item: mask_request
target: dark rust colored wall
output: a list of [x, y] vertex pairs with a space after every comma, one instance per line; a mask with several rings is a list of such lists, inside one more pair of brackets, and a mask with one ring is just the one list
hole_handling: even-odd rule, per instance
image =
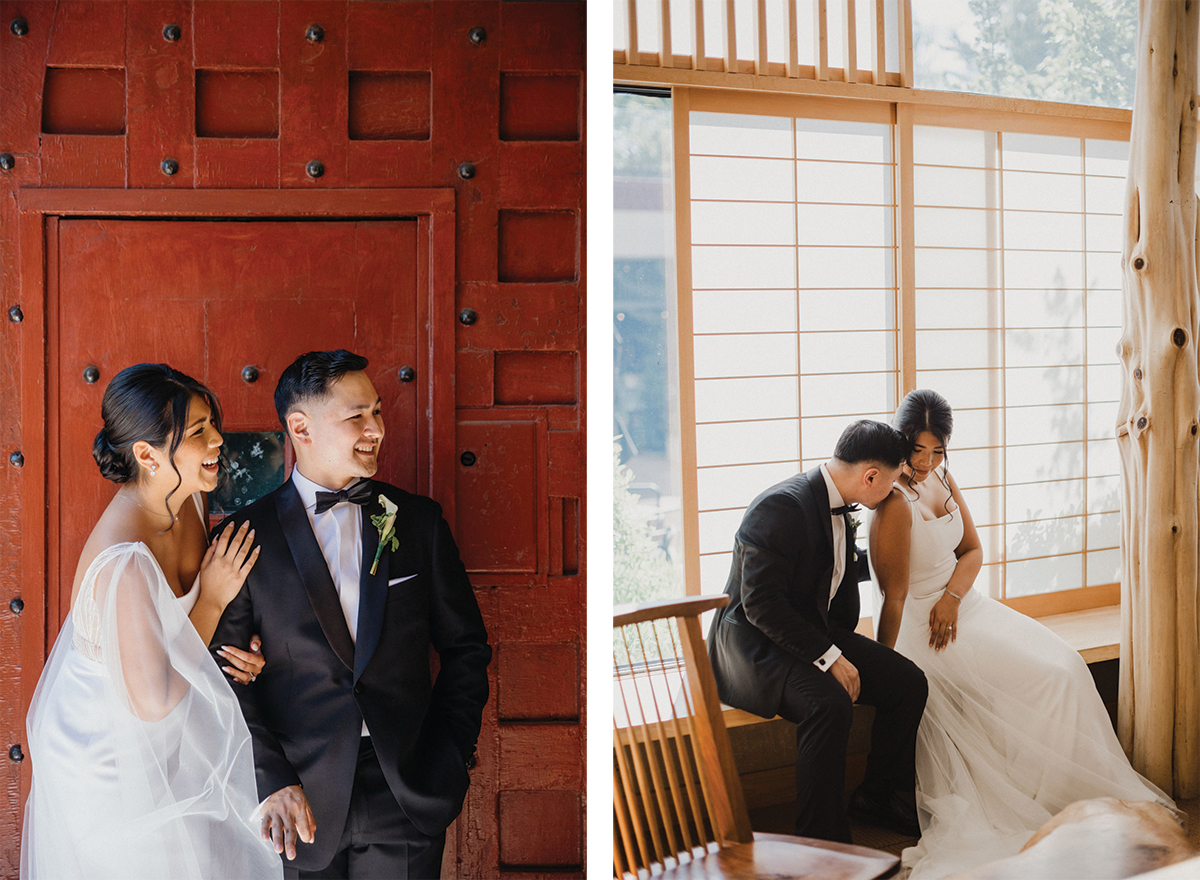
[[[42, 300], [42, 266], [21, 258], [19, 211], [22, 189], [37, 188], [318, 190], [322, 189], [449, 188], [455, 192], [454, 311], [474, 309], [477, 321], [429, 331], [454, 334], [454, 393], [456, 436], [430, 452], [444, 468], [453, 467], [456, 532], [497, 651], [473, 784], [448, 848], [450, 873], [462, 877], [580, 875], [584, 849], [584, 411], [584, 4], [580, 2], [371, 2], [367, 0], [97, 0], [0, 0], [0, 153], [12, 153], [15, 165], [0, 172], [0, 313], [21, 302], [38, 311], [17, 324], [0, 315], [0, 793], [0, 877], [15, 877], [29, 764], [7, 759], [8, 746], [24, 742], [24, 712], [45, 653], [46, 553], [30, 531], [47, 534], [44, 499], [30, 498], [28, 485], [53, 483], [55, 460], [45, 446], [44, 418], [48, 353], [56, 344], [52, 309], [87, 306]], [[320, 44], [304, 39], [312, 23], [325, 29]], [[324, 164], [322, 177], [305, 173], [313, 158]], [[479, 457], [472, 469], [459, 462], [468, 449]], [[163, 38], [168, 24], [179, 24], [179, 40]], [[16, 449], [26, 456], [23, 469], [8, 463]], [[22, 37], [9, 27], [18, 17], [28, 24]], [[17, 595], [26, 603], [21, 615], [8, 610]], [[177, 174], [163, 174], [163, 159], [177, 162]], [[481, 43], [469, 39], [473, 27], [487, 32]], [[463, 162], [473, 163], [474, 176], [459, 176]]]

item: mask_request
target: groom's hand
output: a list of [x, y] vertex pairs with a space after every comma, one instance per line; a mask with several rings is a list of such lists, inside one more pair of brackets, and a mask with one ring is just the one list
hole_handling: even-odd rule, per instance
[[829, 668], [829, 673], [845, 688], [853, 703], [857, 701], [860, 690], [860, 681], [857, 668], [841, 654]]
[[296, 859], [296, 843], [297, 837], [307, 843], [313, 843], [316, 824], [311, 808], [300, 786], [290, 785], [270, 795], [262, 805], [262, 821], [261, 832], [262, 838], [272, 843], [277, 853], [285, 854], [288, 860]]

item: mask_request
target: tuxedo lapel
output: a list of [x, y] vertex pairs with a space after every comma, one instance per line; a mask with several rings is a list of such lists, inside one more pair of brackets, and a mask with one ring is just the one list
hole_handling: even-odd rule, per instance
[[818, 609], [823, 619], [827, 619], [831, 587], [834, 543], [828, 491], [824, 478], [818, 467], [806, 473], [810, 490], [809, 497], [813, 505], [813, 514], [822, 527], [827, 552], [821, 555], [821, 559], [828, 558], [830, 565], [828, 570], [821, 568], [817, 573], [819, 581], [815, 586], [815, 592], [818, 599]]
[[298, 492], [291, 480], [287, 480], [276, 496], [276, 509], [290, 551], [305, 589], [325, 636], [335, 653], [347, 668], [355, 669], [355, 649], [327, 563], [318, 543]]
[[[371, 521], [372, 516], [383, 512], [376, 493], [372, 501], [362, 507], [362, 544], [363, 552], [360, 576], [360, 591], [355, 660], [353, 669], [355, 681], [359, 678], [372, 656], [379, 640], [387, 595], [390, 551], [386, 549], [381, 555], [375, 575], [371, 575], [370, 571], [379, 544], [380, 534]], [[395, 521], [397, 538], [401, 533], [401, 515], [399, 510]]]

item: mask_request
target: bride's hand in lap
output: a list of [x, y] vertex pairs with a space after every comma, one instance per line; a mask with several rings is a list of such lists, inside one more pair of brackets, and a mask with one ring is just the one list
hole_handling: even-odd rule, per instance
[[933, 607], [930, 613], [930, 638], [929, 645], [936, 651], [940, 651], [956, 640], [959, 600], [952, 595], [944, 594]]
[[256, 634], [252, 636], [248, 652], [232, 646], [223, 646], [216, 652], [232, 665], [222, 667], [223, 671], [235, 680], [244, 685], [248, 684], [256, 679], [265, 667], [265, 659], [261, 651], [261, 638]]
[[224, 529], [208, 548], [201, 565], [200, 578], [202, 596], [224, 608], [238, 593], [246, 577], [255, 564], [261, 548], [253, 546], [254, 531], [247, 520], [235, 533], [232, 523]]

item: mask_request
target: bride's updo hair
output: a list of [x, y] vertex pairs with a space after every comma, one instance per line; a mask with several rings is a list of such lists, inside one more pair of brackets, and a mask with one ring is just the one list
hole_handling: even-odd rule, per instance
[[[911, 457], [911, 450], [915, 444], [917, 436], [924, 431], [932, 433], [943, 447], [947, 446], [952, 433], [953, 423], [952, 409], [944, 397], [931, 389], [917, 389], [907, 394], [900, 403], [892, 420], [892, 424], [908, 441]], [[949, 485], [946, 477], [939, 473], [938, 477], [949, 491]], [[948, 469], [948, 450], [944, 455], [944, 470]], [[916, 488], [910, 476], [908, 482], [910, 488]]]
[[203, 384], [165, 364], [144, 363], [131, 366], [120, 371], [107, 386], [102, 401], [103, 427], [93, 441], [93, 456], [104, 478], [119, 484], [136, 482], [142, 477], [132, 450], [133, 443], [144, 441], [155, 447], [168, 447], [170, 464], [179, 481], [167, 496], [168, 501], [182, 480], [174, 462], [174, 454], [183, 439], [187, 424], [188, 409], [193, 397], [200, 397], [210, 406], [217, 429], [221, 430], [221, 412], [215, 395]]

